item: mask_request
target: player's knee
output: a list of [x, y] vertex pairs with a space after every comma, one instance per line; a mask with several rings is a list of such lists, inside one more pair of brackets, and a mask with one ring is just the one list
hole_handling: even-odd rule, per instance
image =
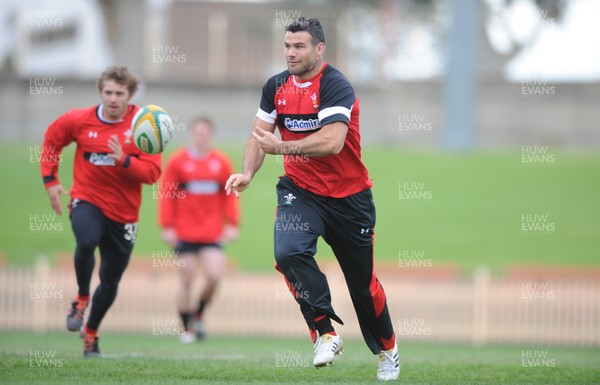
[[115, 274], [110, 274], [107, 272], [101, 272], [100, 277], [100, 283], [105, 290], [116, 291], [118, 288], [121, 279], [121, 275]]
[[220, 280], [220, 275], [216, 275], [215, 274], [211, 275], [207, 275], [206, 278], [206, 282], [207, 286], [213, 288], [217, 286]]
[[223, 276], [225, 271], [225, 267], [223, 265], [219, 264], [219, 265], [210, 266], [205, 268], [205, 273], [204, 273], [206, 280], [210, 283], [217, 283]]
[[221, 278], [222, 275], [220, 271], [213, 270], [215, 271], [208, 271], [205, 273], [205, 277], [207, 284], [212, 285], [216, 285]]
[[77, 248], [80, 254], [88, 256], [93, 254], [100, 242], [101, 234], [101, 229], [93, 217], [79, 215], [77, 219], [73, 219], [72, 228], [75, 236]]
[[95, 239], [89, 238], [84, 238], [80, 239], [77, 239], [77, 254], [78, 256], [83, 258], [91, 256], [93, 256], [94, 252], [98, 245], [98, 243]]
[[292, 244], [287, 244], [281, 245], [275, 248], [275, 260], [279, 266], [286, 267], [294, 264], [301, 256], [305, 254]]
[[183, 289], [189, 290], [191, 287], [193, 282], [193, 278], [192, 275], [181, 275], [180, 280], [181, 285]]
[[115, 297], [118, 291], [118, 289], [119, 283], [117, 282], [112, 281], [104, 282], [101, 281], [100, 286], [101, 284], [102, 290], [102, 291], [106, 296], [111, 297]]

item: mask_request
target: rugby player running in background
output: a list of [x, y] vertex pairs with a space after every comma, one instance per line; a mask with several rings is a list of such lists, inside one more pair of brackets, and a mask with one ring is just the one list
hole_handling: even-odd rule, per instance
[[[76, 242], [74, 261], [78, 292], [71, 304], [66, 323], [68, 331], [80, 331], [84, 342], [84, 357], [99, 357], [98, 331], [101, 322], [116, 298], [119, 282], [128, 264], [136, 237], [139, 211], [143, 183], [151, 184], [158, 180], [161, 172], [161, 156], [144, 154], [132, 142], [131, 121], [139, 107], [129, 104], [141, 81], [124, 66], [110, 66], [102, 73], [97, 82], [102, 104], [86, 108], [71, 110], [61, 116], [48, 127], [43, 143], [41, 158], [41, 173], [54, 211], [60, 215], [63, 210], [60, 196], [67, 193], [58, 178], [58, 160], [56, 155], [61, 153], [63, 148], [72, 142], [76, 143], [73, 178], [69, 208], [72, 227]], [[91, 299], [91, 308], [87, 323], [83, 326], [84, 312], [90, 302], [90, 283], [95, 264], [95, 251], [97, 247], [100, 252], [99, 284]]]
[[[212, 298], [225, 269], [226, 259], [222, 244], [235, 240], [238, 235], [238, 222], [239, 216], [238, 201], [232, 196], [227, 196], [224, 186], [233, 169], [227, 156], [212, 147], [214, 128], [212, 121], [205, 117], [198, 117], [192, 121], [190, 129], [190, 146], [180, 150], [170, 157], [160, 184], [159, 219], [164, 241], [176, 250], [180, 271], [180, 285], [177, 301], [179, 312], [185, 332], [180, 337], [181, 342], [186, 343], [205, 338], [204, 311]], [[191, 288], [199, 266], [201, 266], [206, 281], [198, 299], [191, 300]]]

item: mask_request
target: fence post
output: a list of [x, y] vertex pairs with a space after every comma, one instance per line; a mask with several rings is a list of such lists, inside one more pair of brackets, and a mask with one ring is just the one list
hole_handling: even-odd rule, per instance
[[474, 270], [473, 277], [473, 296], [474, 300], [472, 338], [472, 343], [475, 345], [485, 345], [488, 341], [488, 314], [489, 294], [490, 272], [488, 266], [479, 266]]
[[[47, 331], [48, 305], [49, 307], [48, 300], [42, 299], [32, 299], [30, 294], [30, 301], [32, 301], [32, 311], [31, 324], [33, 332], [41, 333]], [[37, 290], [48, 283], [49, 273], [49, 264], [47, 256], [43, 255], [39, 255], [35, 260], [33, 277], [35, 281], [33, 283], [34, 287]], [[31, 282], [30, 284], [30, 291], [31, 289]]]

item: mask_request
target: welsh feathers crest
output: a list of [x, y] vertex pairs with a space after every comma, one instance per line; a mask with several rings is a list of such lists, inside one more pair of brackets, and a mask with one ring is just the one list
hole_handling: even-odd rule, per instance
[[284, 204], [288, 205], [292, 205], [292, 201], [296, 199], [296, 197], [291, 193], [289, 193], [283, 197], [285, 200]]

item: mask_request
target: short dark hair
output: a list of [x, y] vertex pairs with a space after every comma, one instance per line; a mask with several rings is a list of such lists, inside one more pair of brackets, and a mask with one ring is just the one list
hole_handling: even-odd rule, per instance
[[302, 16], [294, 20], [286, 26], [286, 32], [291, 32], [293, 33], [303, 31], [309, 32], [312, 38], [312, 45], [315, 46], [321, 42], [325, 43], [325, 36], [323, 28], [320, 22], [317, 18], [306, 18]]
[[122, 85], [126, 85], [130, 96], [133, 96], [136, 92], [140, 83], [140, 79], [134, 74], [129, 70], [127, 66], [109, 66], [102, 73], [98, 79], [97, 83], [97, 87], [100, 92], [103, 90], [105, 81], [111, 80], [118, 84]]

